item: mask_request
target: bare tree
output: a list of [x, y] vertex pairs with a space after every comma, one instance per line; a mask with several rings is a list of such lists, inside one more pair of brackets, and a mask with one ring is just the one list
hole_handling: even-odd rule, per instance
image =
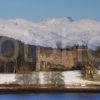
[[40, 72], [33, 72], [32, 75], [32, 83], [37, 84], [35, 85], [39, 85], [40, 80], [39, 73]]
[[93, 63], [94, 63], [93, 59], [90, 59], [89, 55], [90, 51], [88, 49], [87, 45], [83, 47], [85, 47], [85, 49], [82, 53], [82, 58], [83, 56], [82, 60], [83, 58], [82, 63], [82, 74], [83, 78], [88, 79], [93, 79], [93, 77], [95, 73], [95, 68]]
[[30, 69], [29, 70], [28, 66], [24, 66], [20, 67], [20, 68], [18, 72], [18, 74], [16, 74], [16, 80], [17, 82], [25, 84], [25, 85], [33, 83], [32, 82], [32, 73]]
[[52, 83], [51, 82], [51, 77], [50, 72], [45, 72], [44, 75], [44, 81], [48, 84]]
[[51, 84], [56, 87], [57, 86], [64, 86], [64, 75], [63, 77], [62, 72], [51, 72]]

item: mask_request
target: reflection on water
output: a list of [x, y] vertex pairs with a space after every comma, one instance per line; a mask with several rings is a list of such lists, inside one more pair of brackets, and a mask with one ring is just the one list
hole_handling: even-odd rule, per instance
[[0, 100], [100, 100], [100, 94], [98, 93], [99, 94], [95, 94], [91, 93], [93, 94], [88, 93], [90, 94], [80, 93], [81, 94], [77, 93], [64, 93], [66, 94], [62, 93], [56, 93], [52, 94], [19, 94], [21, 95], [17, 94], [1, 94], [0, 96]]

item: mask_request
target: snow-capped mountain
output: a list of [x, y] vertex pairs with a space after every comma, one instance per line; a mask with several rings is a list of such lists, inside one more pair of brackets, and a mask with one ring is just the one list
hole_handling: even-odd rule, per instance
[[95, 47], [100, 46], [100, 22], [95, 20], [84, 19], [76, 21], [72, 20], [72, 18], [68, 17], [64, 17], [66, 18], [49, 18], [45, 20], [38, 22], [32, 22], [27, 20], [21, 19], [2, 20], [0, 20], [0, 36], [7, 36], [16, 39], [20, 40], [27, 44], [38, 45], [47, 47], [51, 47], [56, 48], [57, 46], [57, 42], [61, 42], [63, 48], [67, 46], [72, 46], [76, 44], [78, 44], [80, 45], [84, 43], [87, 43], [89, 47], [90, 48], [94, 49]]

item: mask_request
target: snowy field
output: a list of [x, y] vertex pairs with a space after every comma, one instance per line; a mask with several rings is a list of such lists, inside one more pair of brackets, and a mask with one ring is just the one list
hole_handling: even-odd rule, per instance
[[[96, 82], [97, 81], [92, 81], [84, 80], [81, 78], [81, 74], [80, 71], [67, 71], [62, 73], [64, 77], [64, 80], [65, 84], [82, 84], [80, 85], [88, 84], [92, 84], [90, 83], [96, 84], [100, 84], [100, 81]], [[0, 74], [0, 84], [7, 84], [12, 83], [16, 83], [16, 74]], [[44, 74], [47, 72], [40, 72], [39, 75], [40, 83], [43, 84], [47, 82], [44, 80]], [[96, 73], [100, 74], [100, 70]]]

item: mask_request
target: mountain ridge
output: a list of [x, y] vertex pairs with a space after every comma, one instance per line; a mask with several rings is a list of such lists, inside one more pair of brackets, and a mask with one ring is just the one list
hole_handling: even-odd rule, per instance
[[5, 36], [19, 40], [20, 40], [26, 44], [36, 45], [45, 46], [43, 47], [48, 47], [57, 48], [57, 42], [61, 42], [62, 46], [62, 48], [65, 48], [67, 46], [72, 46], [77, 44], [80, 45], [84, 44], [84, 43], [88, 45], [88, 47], [94, 49], [98, 46], [100, 46], [100, 22], [95, 20], [85, 19], [78, 20], [74, 21], [71, 17], [66, 17], [62, 18], [49, 18], [45, 20], [38, 22], [33, 22], [23, 19], [18, 19], [0, 20], [0, 36]]

